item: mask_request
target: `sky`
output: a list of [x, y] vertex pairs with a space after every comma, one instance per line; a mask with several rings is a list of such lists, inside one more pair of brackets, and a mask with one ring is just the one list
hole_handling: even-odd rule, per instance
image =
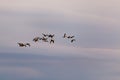
[[[61, 80], [120, 80], [120, 51], [120, 22], [119, 24], [120, 18], [119, 16], [120, 12], [120, 0], [0, 0], [0, 58], [0, 79], [3, 80]], [[51, 34], [55, 34], [55, 44], [44, 43], [42, 42], [35, 43], [31, 40], [37, 36], [42, 36], [42, 33]], [[76, 42], [70, 43], [69, 41], [62, 38], [62, 37], [65, 32], [69, 35], [75, 35]], [[18, 46], [17, 42], [29, 42], [31, 45], [31, 47], [21, 48]]]

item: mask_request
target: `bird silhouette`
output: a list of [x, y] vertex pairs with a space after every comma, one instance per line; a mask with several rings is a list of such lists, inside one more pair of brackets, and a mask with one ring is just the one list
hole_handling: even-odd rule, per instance
[[54, 35], [50, 34], [47, 36], [50, 38], [52, 38], [56, 35], [52, 34]]
[[66, 34], [65, 32], [63, 38], [66, 38], [67, 37]]
[[25, 45], [28, 45], [30, 47], [31, 46], [30, 43], [26, 43]]
[[22, 43], [18, 43], [19, 47], [26, 47], [26, 44]]
[[72, 36], [69, 38], [74, 38], [76, 36]]
[[70, 39], [76, 37], [74, 36], [69, 36], [66, 38]]
[[66, 37], [69, 39], [72, 37], [70, 36]]
[[47, 42], [48, 42], [48, 38], [42, 37], [44, 38], [40, 38], [42, 41]]
[[41, 37], [36, 37], [33, 39], [34, 42], [38, 42], [40, 38]]
[[52, 38], [50, 41], [50, 44], [55, 42], [54, 41]]
[[49, 35], [47, 34], [42, 33], [43, 36], [46, 37]]
[[73, 39], [72, 38], [71, 43], [72, 43], [77, 40]]

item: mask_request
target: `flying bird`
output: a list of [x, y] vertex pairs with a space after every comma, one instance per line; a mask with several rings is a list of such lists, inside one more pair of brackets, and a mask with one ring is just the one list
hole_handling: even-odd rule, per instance
[[71, 39], [75, 37], [76, 36], [69, 36], [66, 38]]
[[26, 44], [22, 43], [18, 43], [19, 47], [26, 47]]
[[30, 47], [31, 46], [30, 43], [26, 43], [25, 45], [28, 45]]
[[40, 38], [42, 41], [47, 42], [48, 42], [48, 38], [42, 37], [44, 38]]
[[50, 44], [55, 42], [54, 41], [52, 38], [50, 41]]
[[72, 43], [77, 40], [73, 39], [72, 38], [71, 43]]
[[38, 42], [40, 38], [39, 37], [35, 37], [33, 40], [34, 42]]
[[76, 36], [72, 36], [69, 38], [74, 38]]
[[49, 34], [48, 37], [50, 38], [52, 38], [56, 35], [52, 34], [54, 35]]
[[66, 34], [65, 32], [63, 38], [66, 38], [67, 37]]
[[66, 37], [69, 39], [72, 37], [70, 36]]
[[46, 37], [48, 36], [48, 34], [44, 34], [42, 33], [43, 36]]

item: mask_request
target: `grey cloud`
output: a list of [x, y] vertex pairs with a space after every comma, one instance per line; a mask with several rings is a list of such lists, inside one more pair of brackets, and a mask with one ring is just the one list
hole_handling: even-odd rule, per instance
[[[117, 64], [115, 60], [111, 61], [113, 59], [109, 57], [105, 57], [100, 59], [97, 58], [101, 55], [96, 56], [96, 58], [85, 57], [81, 56], [77, 57], [54, 56], [37, 55], [35, 54], [20, 54], [4, 53], [0, 53], [0, 56], [3, 58], [0, 58], [0, 74], [3, 75], [3, 78], [7, 77], [4, 75], [10, 75], [6, 78], [12, 79], [21, 79], [25, 80], [32, 79], [36, 80], [41, 79], [50, 80], [48, 79], [54, 80], [58, 79], [58, 80], [62, 79], [63, 80], [70, 79], [68, 80], [73, 80], [73, 79], [77, 80], [81, 79], [82, 80], [102, 80], [100, 79], [104, 80], [108, 79], [110, 80], [115, 79], [119, 79], [119, 62]], [[31, 75], [33, 73], [27, 73], [29, 70], [29, 72], [34, 70], [38, 72], [37, 73], [32, 76], [24, 76], [20, 75], [20, 73], [26, 71], [24, 74], [27, 75], [27, 74]], [[38, 76], [38, 74], [39, 72], [41, 74], [42, 71], [43, 75], [44, 76]], [[13, 75], [15, 71], [18, 71], [16, 72], [16, 76], [14, 75], [13, 77], [12, 73]], [[9, 71], [12, 74], [8, 74]], [[119, 59], [117, 60], [118, 62], [119, 60]], [[8, 70], [7, 72], [5, 71]], [[102, 56], [104, 56], [103, 54]], [[16, 68], [17, 70], [15, 70]], [[117, 73], [118, 75], [116, 75]], [[7, 80], [9, 79], [5, 79]], [[35, 77], [36, 76], [38, 77]]]

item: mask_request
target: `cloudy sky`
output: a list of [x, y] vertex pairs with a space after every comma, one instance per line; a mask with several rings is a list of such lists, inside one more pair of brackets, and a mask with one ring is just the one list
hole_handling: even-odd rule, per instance
[[[42, 80], [120, 80], [120, 52], [120, 22], [119, 24], [120, 18], [120, 0], [0, 0], [0, 58], [0, 79], [3, 80]], [[55, 44], [50, 45], [49, 43], [43, 43], [41, 42], [35, 43], [31, 40], [37, 36], [42, 36], [41, 33], [48, 33], [55, 34]], [[76, 42], [71, 44], [68, 40], [63, 39], [62, 37], [65, 32], [69, 35], [75, 35]], [[18, 47], [17, 42], [29, 42], [31, 45], [31, 47], [23, 48]]]

